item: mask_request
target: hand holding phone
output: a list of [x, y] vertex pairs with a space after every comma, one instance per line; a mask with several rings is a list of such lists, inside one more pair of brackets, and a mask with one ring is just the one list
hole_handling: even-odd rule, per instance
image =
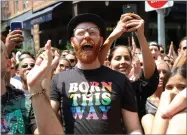
[[[22, 32], [21, 32], [23, 28], [23, 26], [22, 22], [11, 22], [10, 28], [11, 32], [14, 32], [10, 35], [12, 35], [12, 40], [15, 40], [13, 41], [20, 43], [18, 42], [22, 42], [22, 37], [23, 39], [22, 35]], [[20, 31], [15, 31], [18, 30]], [[20, 34], [20, 35], [16, 35], [19, 34]], [[19, 36], [21, 35], [21, 37]]]
[[12, 22], [10, 25], [10, 29], [9, 33], [6, 38], [6, 44], [8, 53], [10, 54], [12, 50], [16, 47], [20, 47], [20, 44], [23, 42], [24, 38], [22, 34], [22, 31], [21, 31], [23, 27], [22, 26], [22, 22]]
[[[136, 14], [137, 13], [137, 9], [136, 4], [126, 4], [128, 5], [123, 5], [122, 8], [123, 14], [127, 14], [128, 12], [129, 16], [131, 16], [133, 19], [134, 17], [130, 14]], [[131, 27], [127, 28], [130, 29], [131, 29]], [[132, 19], [131, 18], [131, 20], [132, 20]], [[129, 20], [128, 19], [128, 21], [129, 21]]]

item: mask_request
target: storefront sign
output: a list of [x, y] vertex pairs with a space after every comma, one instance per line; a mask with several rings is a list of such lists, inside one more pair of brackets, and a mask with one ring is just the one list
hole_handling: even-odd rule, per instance
[[36, 24], [40, 24], [44, 22], [46, 22], [52, 20], [52, 13], [47, 13], [49, 14], [46, 14], [42, 16], [35, 18], [32, 19], [24, 22], [23, 24], [25, 29], [29, 29], [35, 25]]

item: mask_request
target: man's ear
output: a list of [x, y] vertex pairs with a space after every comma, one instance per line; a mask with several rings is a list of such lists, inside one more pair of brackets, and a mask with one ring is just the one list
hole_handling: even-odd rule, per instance
[[72, 47], [74, 48], [73, 36], [72, 38], [71, 36], [70, 42]]

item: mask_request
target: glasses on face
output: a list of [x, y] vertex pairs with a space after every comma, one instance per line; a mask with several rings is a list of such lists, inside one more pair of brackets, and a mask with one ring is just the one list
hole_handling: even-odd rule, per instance
[[20, 66], [23, 68], [27, 68], [29, 66], [33, 68], [35, 65], [34, 63], [26, 63]]
[[97, 36], [101, 33], [100, 32], [98, 27], [92, 27], [88, 28], [78, 28], [74, 29], [74, 36], [77, 37], [83, 37], [87, 31], [89, 34], [89, 36]]

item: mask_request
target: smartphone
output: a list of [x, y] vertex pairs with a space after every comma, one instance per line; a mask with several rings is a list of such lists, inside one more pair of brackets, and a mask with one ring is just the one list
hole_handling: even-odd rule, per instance
[[23, 25], [22, 22], [11, 22], [10, 27], [11, 31], [18, 30], [22, 30], [23, 29]]
[[[138, 14], [137, 13], [137, 8], [136, 4], [126, 4], [128, 5], [124, 5], [122, 6], [122, 10], [123, 14], [130, 13]], [[130, 38], [130, 42], [129, 46], [132, 47], [132, 37], [134, 34], [134, 32], [131, 32], [127, 34], [127, 38], [128, 36]], [[132, 27], [127, 28], [129, 29]]]
[[137, 8], [136, 4], [126, 4], [128, 5], [123, 5], [122, 8], [123, 14], [128, 13], [133, 13], [137, 14]]

